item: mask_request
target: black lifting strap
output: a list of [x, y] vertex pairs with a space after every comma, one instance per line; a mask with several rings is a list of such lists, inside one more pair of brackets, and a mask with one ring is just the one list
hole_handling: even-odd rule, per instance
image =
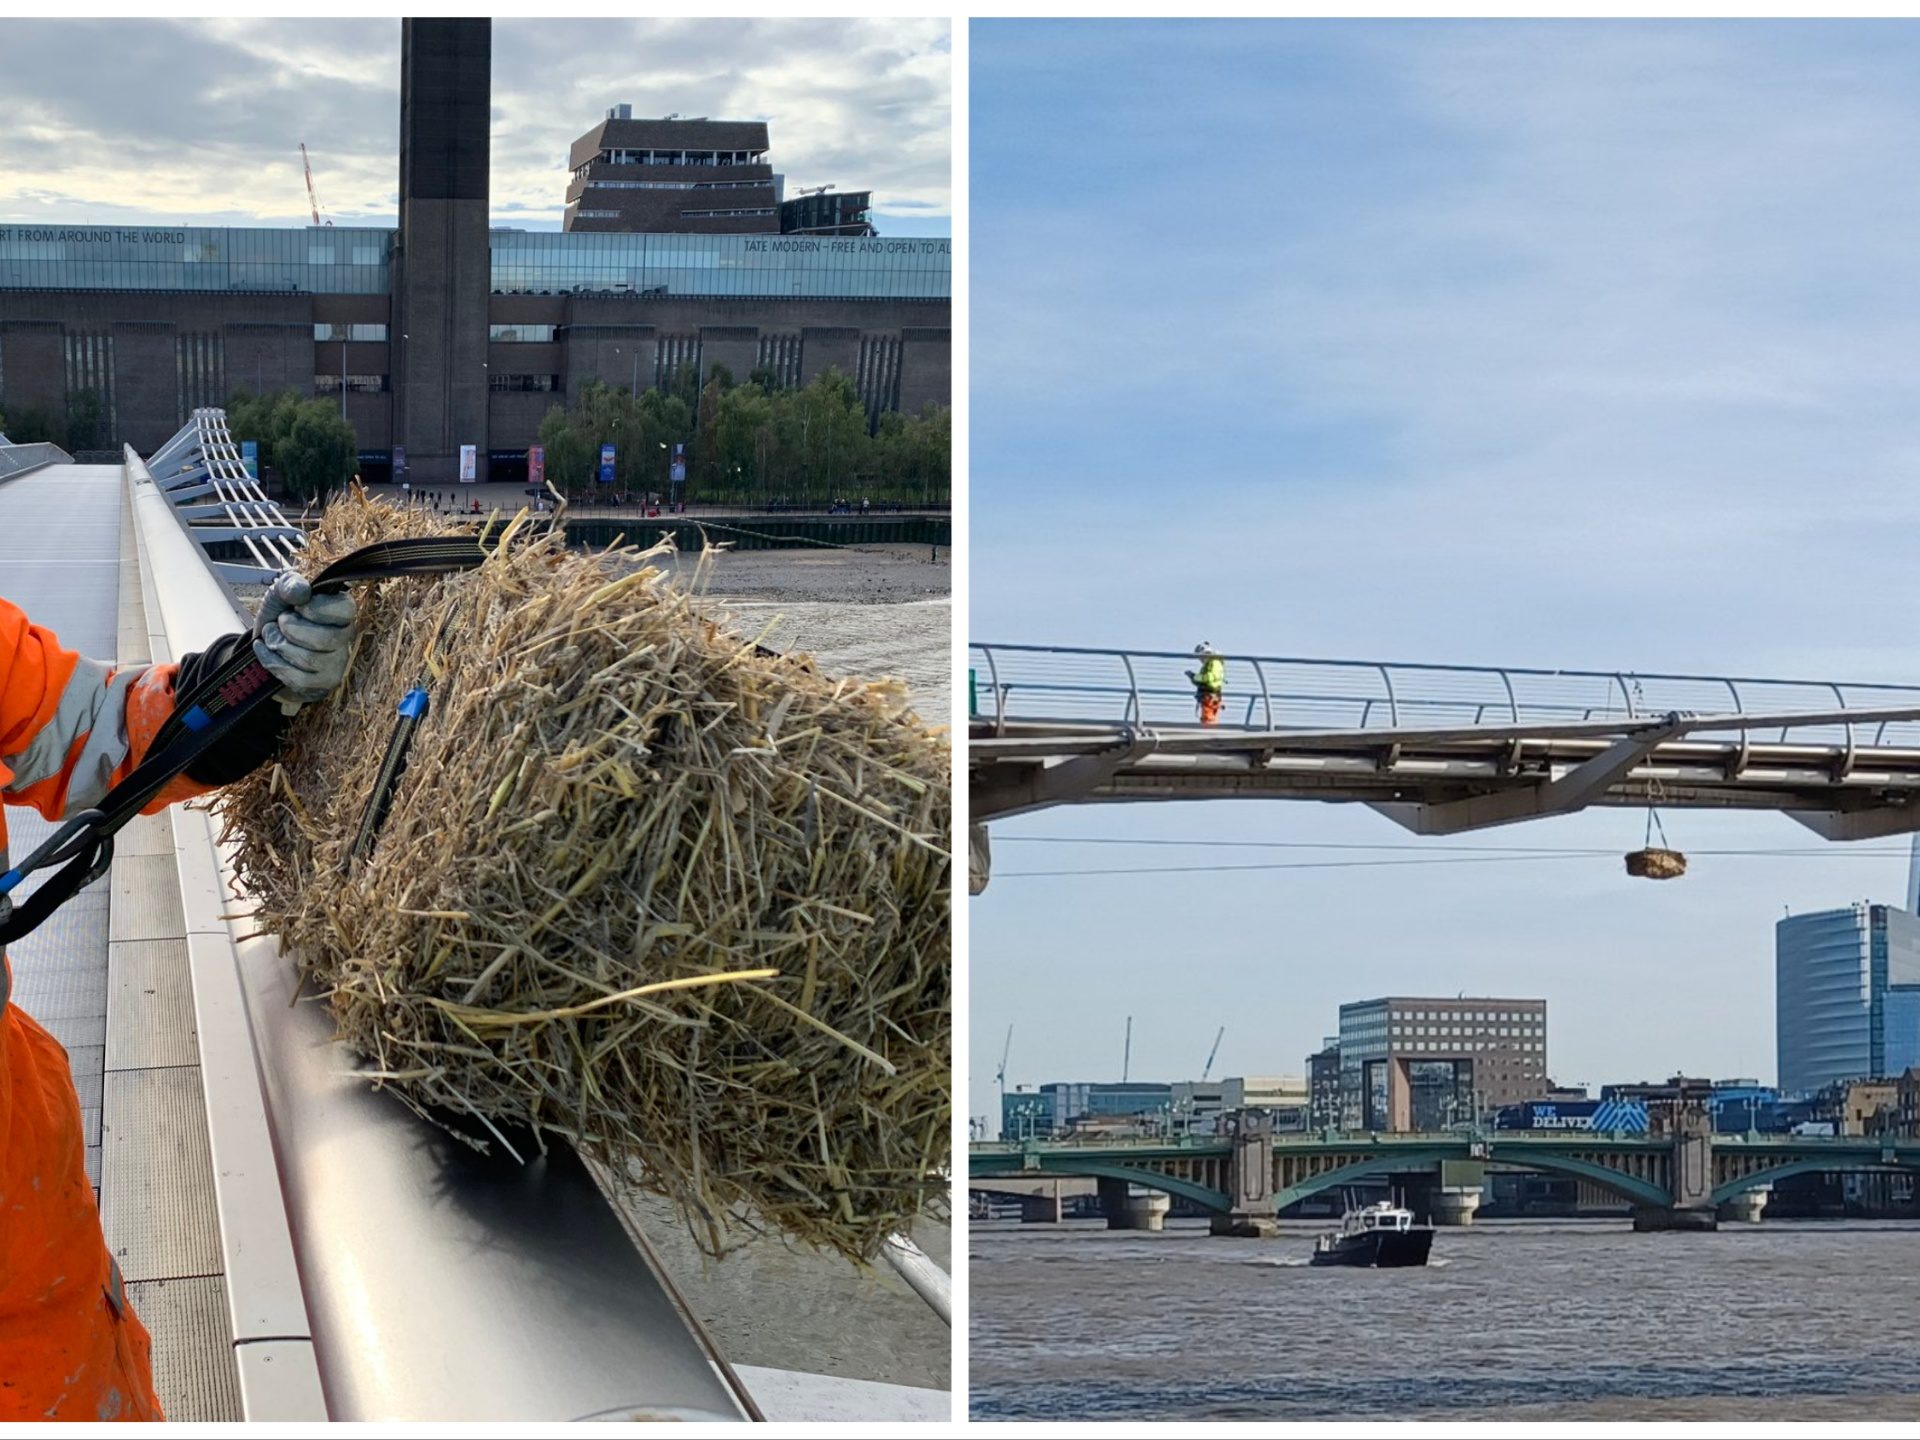
[[[282, 687], [247, 647], [189, 694], [176, 699], [175, 709], [155, 737], [143, 762], [102, 798], [96, 807], [68, 817], [49, 839], [0, 878], [0, 949], [34, 930], [73, 895], [105, 872], [113, 857], [113, 837], [168, 784], [219, 743], [246, 716], [271, 700]], [[381, 542], [358, 550], [325, 568], [312, 582], [315, 593], [337, 593], [351, 584], [406, 576], [456, 572], [478, 567], [500, 542], [498, 534], [483, 538], [463, 534]], [[12, 893], [29, 874], [56, 866], [63, 867], [23, 901], [13, 902]]]

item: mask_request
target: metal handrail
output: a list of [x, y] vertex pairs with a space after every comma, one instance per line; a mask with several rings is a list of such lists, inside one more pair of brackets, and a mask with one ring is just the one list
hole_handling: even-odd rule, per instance
[[[1227, 654], [1230, 695], [1234, 669], [1247, 666], [1243, 728], [1271, 731], [1339, 724], [1363, 728], [1433, 723], [1471, 725], [1611, 717], [1642, 719], [1671, 711], [1712, 714], [1731, 697], [1733, 714], [1846, 711], [1920, 705], [1919, 684], [1429, 663]], [[969, 647], [993, 677], [993, 729], [1003, 735], [1010, 723], [1191, 725], [1186, 707], [1192, 693], [1182, 668], [1192, 658], [1184, 652], [977, 643]], [[1866, 742], [1869, 728], [1838, 717], [1827, 726], [1783, 727], [1778, 739], [1822, 729], [1850, 750]], [[1872, 744], [1912, 744], [1920, 734], [1920, 722], [1881, 721], [1871, 727]]]
[[72, 463], [72, 457], [57, 445], [45, 442], [22, 444], [5, 443], [0, 436], [0, 480], [12, 479], [52, 464]]
[[217, 542], [238, 542], [252, 561], [223, 560], [210, 562], [225, 580], [242, 583], [266, 578], [294, 565], [306, 542], [304, 531], [290, 521], [247, 470], [221, 408], [204, 408], [193, 411], [188, 423], [149, 458], [146, 465], [180, 512], [188, 533], [203, 546]]

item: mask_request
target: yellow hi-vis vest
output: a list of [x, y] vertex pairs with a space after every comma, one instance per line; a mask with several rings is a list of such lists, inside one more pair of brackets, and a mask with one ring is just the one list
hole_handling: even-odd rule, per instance
[[1197, 687], [1202, 690], [1223, 693], [1225, 681], [1225, 662], [1220, 656], [1208, 656], [1203, 661], [1197, 673]]

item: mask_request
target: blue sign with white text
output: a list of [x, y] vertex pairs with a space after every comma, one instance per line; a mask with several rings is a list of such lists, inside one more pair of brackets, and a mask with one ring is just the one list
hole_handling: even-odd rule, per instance
[[241, 443], [242, 458], [245, 470], [250, 477], [257, 479], [259, 475], [258, 452], [258, 445], [256, 441], [246, 440]]

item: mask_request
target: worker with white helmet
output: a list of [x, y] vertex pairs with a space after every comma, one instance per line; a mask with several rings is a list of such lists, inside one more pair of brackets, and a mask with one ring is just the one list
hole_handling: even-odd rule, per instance
[[1189, 679], [1195, 686], [1198, 711], [1202, 725], [1217, 725], [1223, 708], [1226, 672], [1224, 659], [1204, 641], [1194, 647], [1194, 654], [1201, 661], [1198, 670], [1186, 672]]

